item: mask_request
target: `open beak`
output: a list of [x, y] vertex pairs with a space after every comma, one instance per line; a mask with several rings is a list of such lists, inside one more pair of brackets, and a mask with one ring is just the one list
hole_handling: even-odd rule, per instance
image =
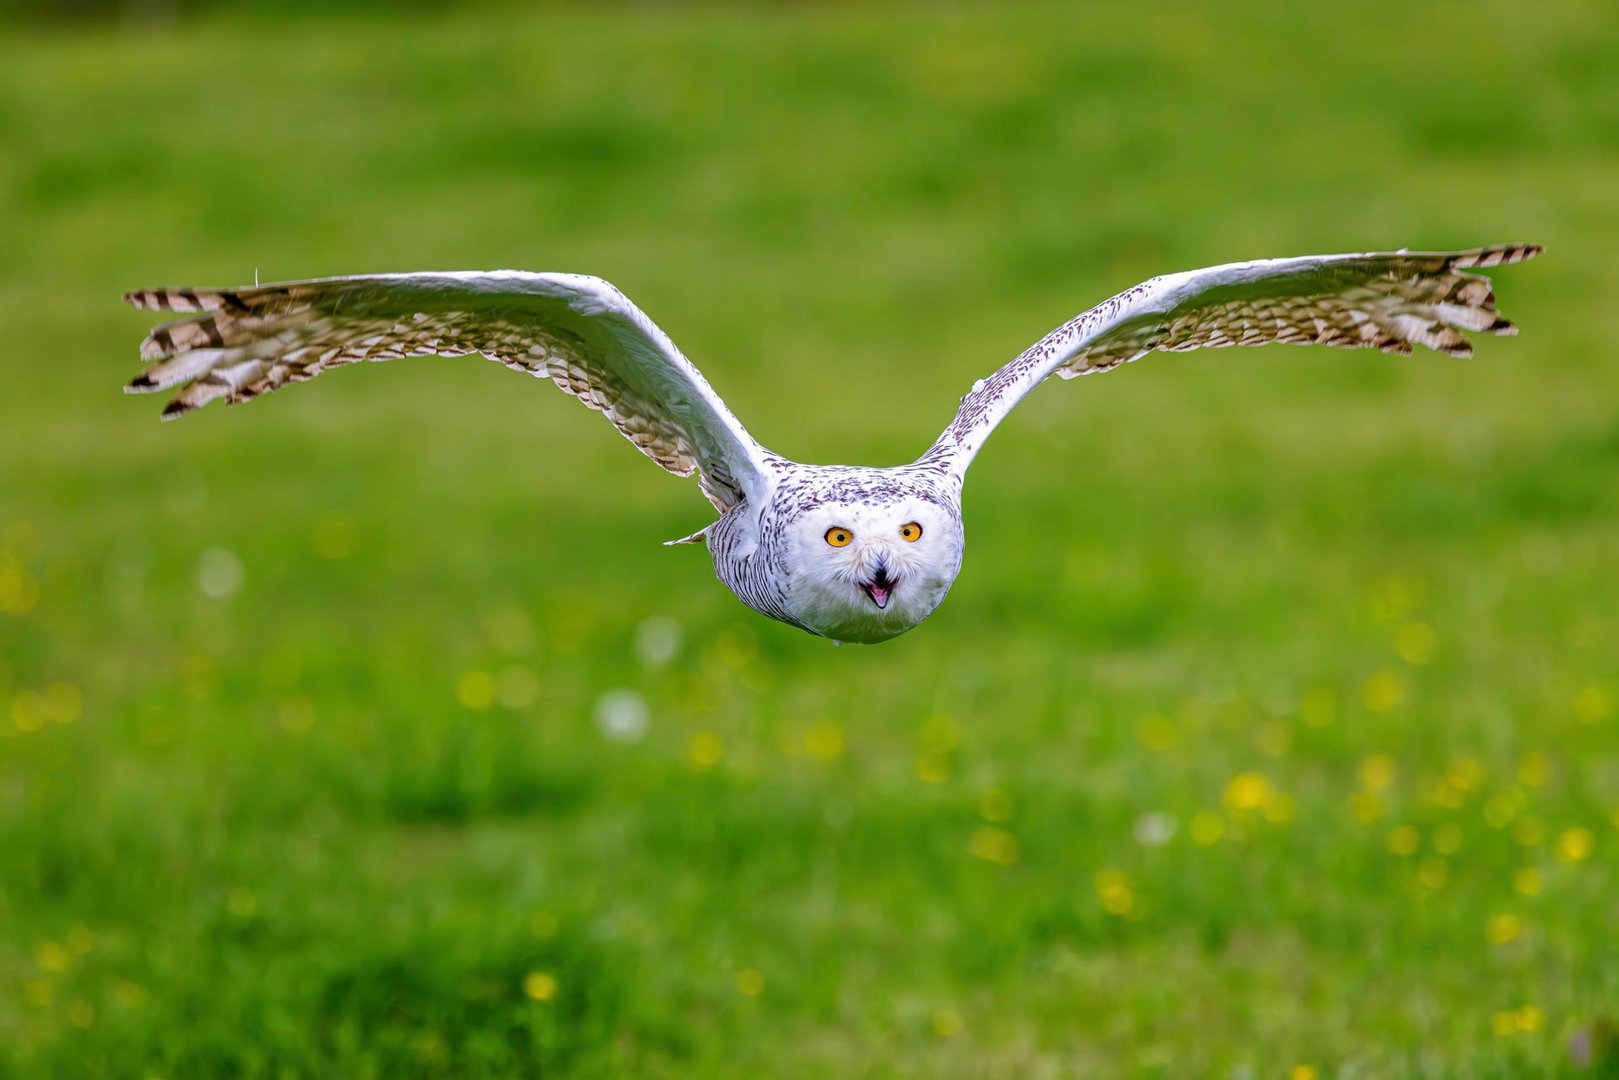
[[895, 582], [889, 578], [884, 564], [880, 563], [872, 580], [861, 584], [861, 588], [879, 609], [885, 609], [892, 594]]

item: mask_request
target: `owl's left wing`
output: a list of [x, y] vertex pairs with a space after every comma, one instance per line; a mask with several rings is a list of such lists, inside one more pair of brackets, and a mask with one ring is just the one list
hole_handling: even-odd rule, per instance
[[1156, 350], [1176, 351], [1278, 342], [1364, 348], [1409, 355], [1416, 344], [1457, 356], [1471, 356], [1471, 347], [1462, 330], [1513, 335], [1517, 327], [1497, 313], [1490, 278], [1466, 271], [1528, 260], [1542, 251], [1539, 246], [1515, 244], [1458, 252], [1399, 252], [1300, 257], [1228, 264], [1154, 278], [1119, 294], [1057, 328], [968, 392], [950, 425], [925, 457], [961, 477], [988, 434], [1024, 396], [1052, 373], [1065, 378], [1109, 370]]
[[168, 420], [221, 397], [234, 404], [348, 363], [420, 356], [484, 355], [518, 371], [544, 378], [606, 416], [629, 441], [663, 468], [682, 477], [698, 471], [704, 493], [722, 511], [746, 498], [762, 504], [766, 486], [765, 453], [695, 368], [656, 325], [614, 286], [599, 278], [574, 274], [497, 271], [387, 274], [326, 278], [229, 289], [162, 288], [131, 292], [125, 299], [138, 307], [196, 313], [153, 329], [142, 343], [141, 356], [152, 364], [126, 387], [132, 393], [178, 390], [162, 413]]

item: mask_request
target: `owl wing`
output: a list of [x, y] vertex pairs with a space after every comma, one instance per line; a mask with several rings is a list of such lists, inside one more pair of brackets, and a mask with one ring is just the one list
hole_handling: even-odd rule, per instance
[[1528, 260], [1543, 250], [1534, 245], [1505, 245], [1462, 252], [1436, 253], [1396, 252], [1301, 257], [1228, 264], [1154, 278], [1115, 296], [1052, 331], [1018, 357], [973, 386], [940, 439], [925, 457], [961, 476], [989, 433], [1024, 396], [1052, 373], [1065, 378], [1110, 370], [1155, 350], [1177, 351], [1270, 343], [1317, 344], [1407, 354], [1418, 344], [1457, 356], [1471, 356], [1471, 347], [1462, 330], [1513, 335], [1517, 328], [1496, 312], [1490, 279], [1466, 271]]
[[232, 405], [347, 363], [412, 357], [480, 354], [520, 371], [544, 378], [606, 416], [630, 442], [668, 471], [683, 476], [698, 472], [703, 492], [721, 511], [748, 497], [763, 501], [764, 452], [695, 368], [656, 325], [615, 287], [599, 278], [571, 274], [498, 271], [347, 276], [229, 289], [159, 288], [128, 293], [124, 299], [136, 307], [194, 313], [152, 329], [141, 345], [141, 357], [152, 363], [125, 388], [131, 393], [177, 390], [162, 415], [172, 419], [220, 397]]

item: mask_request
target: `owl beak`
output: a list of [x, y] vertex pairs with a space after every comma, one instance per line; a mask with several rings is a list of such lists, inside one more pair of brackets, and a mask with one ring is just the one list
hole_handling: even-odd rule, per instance
[[872, 581], [860, 584], [862, 589], [879, 609], [885, 609], [893, 591], [894, 583], [888, 576], [885, 564], [879, 562], [875, 575]]

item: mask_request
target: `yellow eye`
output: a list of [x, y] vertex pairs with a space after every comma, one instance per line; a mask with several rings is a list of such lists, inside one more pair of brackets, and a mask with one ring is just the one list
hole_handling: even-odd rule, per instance
[[824, 537], [827, 543], [834, 547], [844, 547], [850, 544], [852, 540], [852, 533], [847, 529], [840, 527], [832, 527], [826, 532]]
[[915, 542], [921, 538], [923, 531], [921, 525], [916, 522], [910, 522], [900, 527], [900, 534], [902, 538], [908, 542]]

